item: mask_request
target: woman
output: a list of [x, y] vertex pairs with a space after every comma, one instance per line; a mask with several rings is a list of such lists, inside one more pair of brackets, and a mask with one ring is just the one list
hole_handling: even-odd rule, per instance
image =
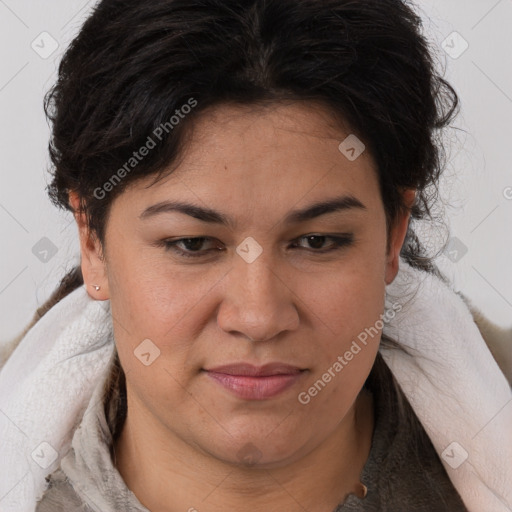
[[397, 278], [400, 258], [427, 274], [440, 275], [422, 251], [410, 221], [428, 217], [443, 164], [437, 132], [449, 123], [457, 110], [457, 96], [448, 83], [436, 74], [429, 48], [420, 31], [420, 20], [408, 4], [398, 0], [221, 0], [156, 0], [151, 2], [104, 0], [99, 3], [63, 57], [57, 83], [47, 96], [47, 113], [54, 126], [50, 150], [55, 173], [48, 193], [56, 205], [73, 210], [80, 232], [81, 265], [67, 275], [45, 311], [84, 284], [91, 299], [109, 302], [116, 348], [105, 379], [98, 383], [63, 464], [48, 477], [48, 488], [37, 505], [37, 512], [64, 510], [204, 511], [239, 510], [463, 511], [467, 510], [428, 436], [379, 352], [381, 346], [401, 346], [381, 335], [387, 287]]

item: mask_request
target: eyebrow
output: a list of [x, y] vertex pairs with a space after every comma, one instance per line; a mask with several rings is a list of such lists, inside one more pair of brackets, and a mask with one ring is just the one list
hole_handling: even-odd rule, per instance
[[[217, 224], [233, 227], [235, 222], [224, 214], [213, 209], [201, 207], [196, 205], [179, 201], [163, 201], [149, 207], [142, 212], [139, 217], [142, 221], [159, 214], [166, 213], [181, 213], [192, 217], [206, 223]], [[284, 224], [291, 224], [305, 222], [324, 215], [336, 212], [354, 210], [354, 209], [367, 211], [366, 206], [358, 199], [352, 195], [344, 195], [338, 197], [314, 203], [302, 209], [294, 210], [288, 213], [284, 220]]]

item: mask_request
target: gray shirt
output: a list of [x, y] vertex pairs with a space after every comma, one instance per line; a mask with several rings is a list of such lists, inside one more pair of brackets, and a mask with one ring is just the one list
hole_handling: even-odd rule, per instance
[[[396, 403], [385, 403], [374, 389], [375, 425], [369, 457], [364, 467], [361, 480], [368, 488], [367, 496], [363, 500], [351, 494], [344, 503], [339, 505], [333, 512], [443, 512], [467, 512], [427, 435], [422, 428], [419, 436], [412, 436], [410, 426], [399, 424]], [[59, 468], [48, 477], [49, 487], [38, 504], [36, 512], [148, 512], [126, 485], [112, 461], [112, 451], [113, 439], [111, 429], [106, 420], [105, 407], [109, 408], [109, 417], [117, 412], [116, 400], [104, 401], [103, 386], [97, 386], [80, 424], [73, 436], [71, 448], [61, 461]], [[422, 456], [418, 459], [413, 448], [419, 444], [423, 445]]]

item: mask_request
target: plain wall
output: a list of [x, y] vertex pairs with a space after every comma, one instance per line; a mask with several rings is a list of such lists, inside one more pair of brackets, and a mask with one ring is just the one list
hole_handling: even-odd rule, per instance
[[[453, 280], [456, 288], [471, 298], [491, 319], [504, 326], [512, 325], [512, 148], [510, 123], [512, 119], [512, 34], [509, 29], [512, 24], [512, 2], [508, 0], [430, 0], [417, 2], [425, 22], [425, 29], [435, 48], [441, 65], [446, 67], [446, 76], [458, 92], [462, 103], [461, 112], [447, 136], [448, 163], [442, 191], [447, 204], [445, 214], [454, 240], [448, 252], [439, 258], [439, 265]], [[49, 296], [65, 272], [80, 261], [77, 228], [70, 213], [57, 210], [49, 201], [45, 189], [49, 181], [47, 147], [49, 131], [43, 112], [43, 96], [54, 80], [61, 55], [95, 2], [72, 0], [54, 0], [43, 2], [23, 0], [0, 1], [0, 148], [1, 152], [0, 225], [3, 249], [0, 254], [0, 344], [12, 338], [28, 323], [34, 312]], [[423, 236], [435, 241], [438, 232], [429, 230]], [[57, 50], [49, 56], [53, 44], [59, 44]], [[469, 47], [459, 56], [465, 42]], [[450, 36], [454, 31], [461, 35]]]

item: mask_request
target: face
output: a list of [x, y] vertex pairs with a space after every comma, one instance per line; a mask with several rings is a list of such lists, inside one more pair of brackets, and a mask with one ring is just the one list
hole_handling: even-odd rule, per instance
[[[102, 285], [94, 299], [110, 299], [118, 354], [127, 377], [129, 403], [143, 411], [160, 430], [217, 459], [236, 463], [248, 455], [263, 464], [278, 465], [310, 452], [332, 433], [354, 403], [374, 362], [380, 339], [379, 321], [384, 311], [385, 285], [394, 279], [408, 218], [404, 216], [393, 228], [389, 254], [386, 250], [386, 222], [375, 165], [367, 150], [352, 162], [338, 147], [351, 132], [340, 128], [318, 105], [291, 104], [258, 110], [224, 106], [208, 111], [197, 124], [179, 167], [165, 179], [150, 187], [152, 177], [131, 186], [113, 202], [107, 227], [105, 261], [99, 257], [99, 247], [81, 231], [82, 267], [86, 283]], [[330, 206], [312, 208], [316, 204], [328, 202]]]

